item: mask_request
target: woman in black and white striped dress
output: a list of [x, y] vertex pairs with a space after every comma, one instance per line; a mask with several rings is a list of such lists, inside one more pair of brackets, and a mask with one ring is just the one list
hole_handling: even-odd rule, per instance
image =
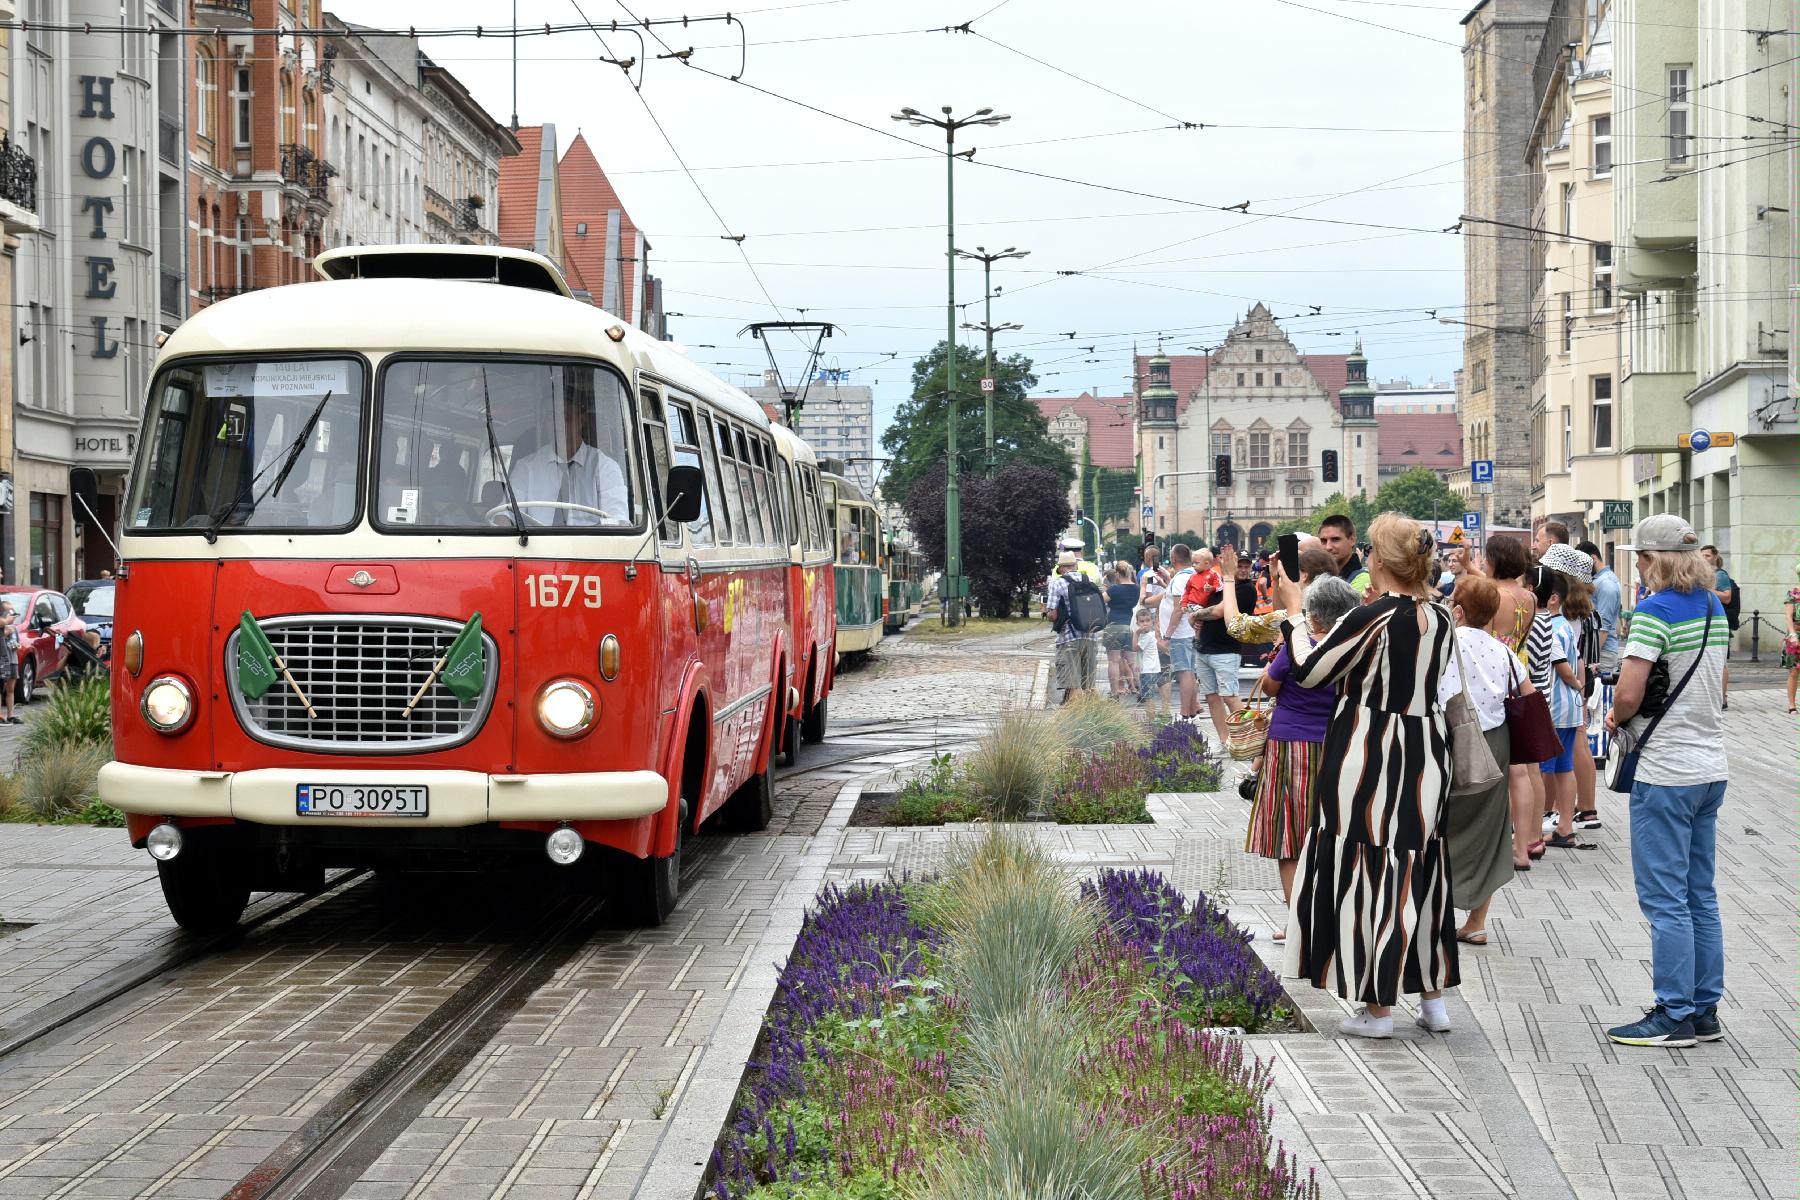
[[[1348, 1035], [1388, 1038], [1392, 1031], [1391, 1007], [1402, 993], [1424, 993], [1419, 1025], [1435, 1031], [1449, 1030], [1441, 990], [1458, 984], [1458, 971], [1443, 819], [1451, 775], [1446, 720], [1437, 700], [1439, 679], [1451, 652], [1452, 618], [1428, 593], [1436, 546], [1432, 535], [1420, 522], [1386, 513], [1371, 526], [1368, 564], [1378, 598], [1349, 614], [1317, 645], [1301, 621], [1287, 620], [1282, 629], [1294, 665], [1290, 684], [1340, 689], [1327, 732], [1316, 789], [1316, 816], [1301, 852], [1300, 875], [1291, 904], [1285, 971], [1366, 1006], [1339, 1027]], [[1300, 611], [1299, 589], [1283, 580], [1276, 601], [1291, 613]]]

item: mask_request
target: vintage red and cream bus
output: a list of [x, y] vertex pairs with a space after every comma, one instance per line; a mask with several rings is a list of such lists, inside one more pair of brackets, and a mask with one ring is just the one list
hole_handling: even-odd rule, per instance
[[380, 247], [334, 250], [319, 258], [321, 281], [254, 292], [206, 308], [171, 334], [156, 363], [121, 528], [113, 699], [116, 759], [101, 772], [101, 797], [128, 814], [129, 836], [156, 858], [167, 903], [183, 927], [214, 930], [236, 922], [251, 890], [305, 889], [335, 866], [485, 868], [539, 853], [591, 874], [645, 923], [662, 921], [678, 899], [682, 840], [708, 818], [755, 830], [771, 819], [771, 759], [789, 715], [820, 714], [831, 680], [816, 613], [791, 614], [796, 526], [815, 519], [788, 487], [812, 456], [749, 399], [662, 343], [575, 299], [552, 263], [528, 252], [470, 247]]
[[801, 741], [817, 743], [825, 737], [828, 697], [835, 674], [836, 599], [830, 520], [822, 502], [820, 468], [811, 446], [783, 426], [775, 425], [771, 430], [784, 475], [782, 505], [791, 511], [788, 596], [793, 696], [788, 710], [788, 725], [780, 740], [784, 764], [793, 765]]

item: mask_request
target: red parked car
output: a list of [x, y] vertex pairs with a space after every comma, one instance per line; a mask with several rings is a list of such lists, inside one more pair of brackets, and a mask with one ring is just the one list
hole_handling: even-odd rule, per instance
[[9, 602], [17, 614], [20, 645], [19, 670], [16, 698], [21, 705], [31, 702], [43, 681], [54, 677], [64, 668], [69, 652], [65, 644], [65, 635], [81, 632], [82, 624], [62, 592], [41, 588], [0, 588], [0, 601]]

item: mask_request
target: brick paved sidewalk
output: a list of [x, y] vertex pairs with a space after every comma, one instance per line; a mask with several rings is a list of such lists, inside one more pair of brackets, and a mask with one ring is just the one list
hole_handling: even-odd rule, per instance
[[[1718, 870], [1727, 944], [1726, 1040], [1683, 1052], [1613, 1047], [1603, 1029], [1637, 1015], [1651, 998], [1647, 925], [1638, 913], [1631, 878], [1628, 823], [1622, 798], [1603, 792], [1594, 851], [1556, 851], [1496, 895], [1486, 948], [1462, 947], [1463, 986], [1451, 995], [1452, 1035], [1428, 1035], [1397, 1010], [1395, 1039], [1378, 1043], [1339, 1037], [1335, 1024], [1353, 1007], [1292, 979], [1288, 990], [1319, 1032], [1250, 1038], [1255, 1053], [1275, 1060], [1279, 1137], [1319, 1171], [1326, 1197], [1526, 1196], [1536, 1200], [1774, 1200], [1800, 1194], [1796, 1108], [1796, 847], [1794, 726], [1781, 691], [1734, 689], [1726, 736], [1733, 780], [1719, 828]], [[1184, 891], [1226, 892], [1234, 917], [1257, 935], [1259, 952], [1277, 968], [1281, 956], [1267, 936], [1286, 920], [1273, 863], [1242, 854], [1247, 806], [1232, 793], [1152, 798], [1155, 827], [1048, 827], [1037, 831], [1080, 871], [1139, 864], [1166, 871]], [[930, 869], [952, 834], [943, 831], [852, 829], [841, 837], [830, 875], [840, 880]]]

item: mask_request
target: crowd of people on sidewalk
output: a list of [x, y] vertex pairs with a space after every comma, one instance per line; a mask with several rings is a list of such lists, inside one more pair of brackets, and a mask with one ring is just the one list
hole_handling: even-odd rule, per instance
[[[1716, 552], [1676, 515], [1650, 516], [1635, 531], [1637, 602], [1626, 614], [1621, 582], [1597, 547], [1551, 521], [1531, 541], [1492, 536], [1478, 556], [1460, 547], [1445, 557], [1427, 525], [1392, 512], [1376, 519], [1362, 544], [1349, 517], [1332, 515], [1300, 543], [1295, 579], [1274, 552], [1240, 555], [1235, 547], [1145, 546], [1141, 563], [1090, 564], [1068, 543], [1048, 584], [1046, 610], [1057, 630], [1057, 682], [1066, 698], [1095, 689], [1097, 647], [1105, 647], [1110, 694], [1160, 717], [1210, 727], [1221, 746], [1255, 763], [1239, 790], [1250, 801], [1245, 850], [1276, 861], [1289, 914], [1273, 940], [1285, 943], [1285, 972], [1362, 1006], [1340, 1029], [1346, 1035], [1389, 1038], [1400, 996], [1419, 995], [1418, 1025], [1437, 1033], [1450, 1028], [1442, 993], [1460, 981], [1459, 947], [1487, 945], [1487, 916], [1497, 890], [1552, 851], [1593, 850], [1601, 786], [1628, 795], [1632, 864], [1640, 907], [1650, 926], [1655, 999], [1643, 1018], [1607, 1031], [1621, 1045], [1685, 1046], [1722, 1037], [1723, 939], [1713, 878], [1714, 834], [1727, 780], [1721, 712], [1727, 707], [1726, 651], [1736, 622], [1735, 587]], [[1800, 587], [1788, 602], [1789, 664], [1800, 664]], [[1255, 675], [1248, 696], [1240, 696], [1240, 671]], [[1790, 709], [1800, 669], [1791, 666]]]

